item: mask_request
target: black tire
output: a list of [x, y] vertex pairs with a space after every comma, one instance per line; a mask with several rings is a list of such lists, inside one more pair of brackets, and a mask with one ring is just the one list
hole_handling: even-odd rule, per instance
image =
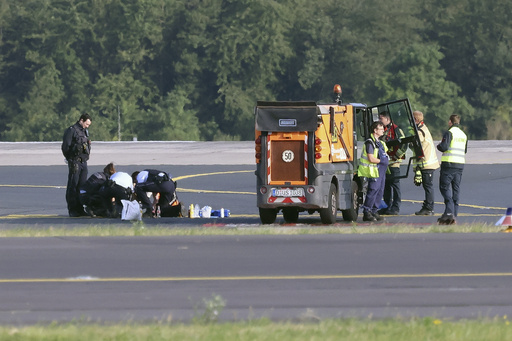
[[285, 208], [281, 211], [283, 211], [283, 215], [284, 219], [287, 223], [295, 223], [298, 221], [299, 213], [298, 209], [296, 208]]
[[351, 208], [346, 210], [342, 210], [343, 219], [346, 221], [357, 221], [359, 208], [358, 196], [358, 192], [359, 188], [357, 183], [356, 181], [352, 181], [352, 187], [351, 204]]
[[329, 189], [328, 202], [328, 208], [323, 208], [319, 210], [322, 223], [325, 224], [332, 224], [336, 222], [338, 198], [338, 195], [336, 187], [332, 182]]
[[275, 222], [277, 214], [277, 209], [259, 208], [259, 213], [262, 224], [272, 224]]

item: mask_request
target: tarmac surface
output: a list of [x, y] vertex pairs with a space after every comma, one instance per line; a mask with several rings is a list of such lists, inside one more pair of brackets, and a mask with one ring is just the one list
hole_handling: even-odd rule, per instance
[[[254, 141], [225, 142], [227, 141], [207, 142], [185, 141], [135, 141], [133, 142], [93, 142], [89, 166], [105, 165], [112, 161], [117, 165], [244, 165], [254, 164]], [[25, 166], [48, 165], [64, 165], [65, 161], [60, 149], [61, 142], [0, 142], [0, 166]], [[512, 140], [487, 140], [485, 141], [469, 141], [466, 162], [470, 164], [505, 164], [512, 163]]]

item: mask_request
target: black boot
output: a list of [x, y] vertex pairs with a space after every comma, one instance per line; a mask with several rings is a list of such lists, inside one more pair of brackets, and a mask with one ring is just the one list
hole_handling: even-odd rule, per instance
[[364, 212], [363, 218], [363, 222], [364, 221], [374, 222], [378, 220], [374, 217], [374, 216], [370, 211], [366, 211], [368, 212]]

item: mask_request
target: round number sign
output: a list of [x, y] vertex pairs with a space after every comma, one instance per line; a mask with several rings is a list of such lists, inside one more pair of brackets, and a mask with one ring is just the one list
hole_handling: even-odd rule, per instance
[[282, 154], [282, 160], [285, 162], [292, 162], [294, 159], [294, 155], [293, 151], [289, 150], [284, 150]]

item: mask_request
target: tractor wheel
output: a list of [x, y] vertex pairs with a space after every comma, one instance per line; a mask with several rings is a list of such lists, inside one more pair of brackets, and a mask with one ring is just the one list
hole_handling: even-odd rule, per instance
[[358, 186], [357, 182], [353, 181], [352, 182], [352, 187], [351, 204], [351, 208], [350, 208], [346, 210], [342, 210], [343, 219], [346, 221], [357, 221], [359, 208], [358, 195]]
[[328, 202], [328, 208], [323, 208], [319, 210], [322, 223], [325, 224], [332, 224], [336, 222], [338, 195], [336, 187], [332, 182], [329, 189]]
[[259, 208], [259, 213], [262, 224], [272, 224], [275, 222], [277, 214], [277, 209]]

